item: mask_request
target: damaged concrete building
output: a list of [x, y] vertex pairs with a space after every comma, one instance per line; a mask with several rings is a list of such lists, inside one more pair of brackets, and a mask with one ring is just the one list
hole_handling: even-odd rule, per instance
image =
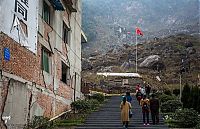
[[43, 116], [51, 118], [70, 109], [70, 105], [74, 100], [82, 98], [84, 96], [81, 92], [81, 43], [87, 40], [81, 28], [81, 0], [1, 0], [0, 3], [0, 77], [0, 113], [1, 117], [0, 124], [1, 129], [7, 128], [14, 129], [22, 128], [34, 115], [39, 116]]

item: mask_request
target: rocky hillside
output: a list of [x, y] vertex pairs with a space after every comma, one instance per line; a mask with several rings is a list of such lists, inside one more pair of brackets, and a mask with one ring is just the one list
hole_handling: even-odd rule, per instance
[[[176, 88], [179, 84], [179, 75], [181, 71], [183, 78], [183, 83], [188, 82], [188, 83], [197, 84], [198, 74], [200, 74], [200, 40], [199, 35], [193, 35], [177, 34], [179, 35], [170, 36], [163, 38], [156, 38], [152, 40], [146, 42], [142, 42], [142, 43], [138, 45], [138, 71], [144, 78], [144, 80], [157, 87], [171, 87]], [[101, 54], [97, 52], [92, 54], [89, 58], [83, 60], [83, 78], [87, 80], [87, 81], [99, 83], [99, 79], [96, 76], [96, 72], [135, 72], [135, 46], [131, 46], [124, 43], [123, 47], [112, 49], [105, 54]], [[156, 78], [157, 75], [161, 79], [160, 83]]]
[[105, 52], [111, 49], [120, 47], [124, 44], [135, 44], [134, 29], [137, 25], [141, 28], [144, 33], [143, 41], [151, 39], [155, 37], [167, 37], [165, 36], [181, 33], [190, 34], [199, 32], [199, 7], [200, 3], [199, 0], [83, 0], [83, 28], [87, 35], [89, 42], [83, 46], [83, 51], [86, 56], [94, 51], [99, 52]]

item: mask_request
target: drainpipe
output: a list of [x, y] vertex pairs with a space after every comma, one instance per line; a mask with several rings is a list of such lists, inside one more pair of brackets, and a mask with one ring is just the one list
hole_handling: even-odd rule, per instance
[[76, 73], [75, 71], [75, 76], [74, 89], [74, 102], [76, 99]]

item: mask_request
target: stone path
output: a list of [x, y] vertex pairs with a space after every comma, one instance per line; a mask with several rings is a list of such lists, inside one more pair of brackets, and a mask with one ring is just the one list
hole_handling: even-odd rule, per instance
[[[119, 96], [113, 96], [115, 97], [111, 97], [109, 100], [99, 111], [95, 112], [88, 116], [84, 125], [74, 128], [76, 129], [123, 129], [122, 126], [120, 119], [120, 110], [119, 106], [121, 101], [121, 97]], [[129, 124], [129, 128], [127, 129], [170, 129], [166, 126], [168, 125], [164, 125], [164, 122], [161, 116], [160, 117], [160, 124], [158, 125], [152, 125], [151, 119], [151, 115], [150, 118], [150, 125], [148, 126], [144, 126], [142, 120], [142, 115], [141, 108], [136, 100], [135, 96], [134, 98], [133, 96], [132, 108], [133, 116], [130, 121]]]

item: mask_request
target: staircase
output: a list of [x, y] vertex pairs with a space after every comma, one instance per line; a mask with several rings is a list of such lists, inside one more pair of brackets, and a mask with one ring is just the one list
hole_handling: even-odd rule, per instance
[[[120, 108], [121, 99], [123, 99], [119, 96], [113, 96], [115, 97], [111, 97], [108, 101], [99, 111], [95, 112], [94, 112], [90, 115], [88, 117], [85, 122], [85, 124], [75, 128], [76, 129], [123, 129], [122, 124], [120, 118]], [[130, 120], [128, 129], [170, 129], [166, 126], [168, 125], [164, 125], [164, 122], [161, 116], [160, 117], [160, 123], [157, 125], [152, 125], [151, 118], [151, 114], [150, 117], [150, 125], [148, 126], [144, 126], [143, 124], [142, 117], [142, 113], [141, 108], [138, 103], [135, 97], [133, 97], [132, 106], [133, 117]]]

